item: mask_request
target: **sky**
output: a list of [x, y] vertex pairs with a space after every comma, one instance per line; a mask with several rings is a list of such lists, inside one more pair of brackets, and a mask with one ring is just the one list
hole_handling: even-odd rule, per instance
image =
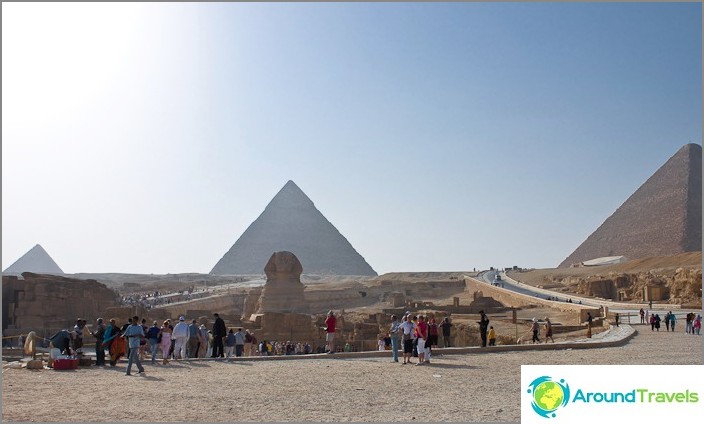
[[685, 143], [702, 143], [702, 3], [598, 3], [2, 3], [2, 269], [40, 243], [65, 272], [208, 273], [289, 179], [294, 181], [378, 273], [405, 271], [457, 271], [511, 266], [555, 268]]

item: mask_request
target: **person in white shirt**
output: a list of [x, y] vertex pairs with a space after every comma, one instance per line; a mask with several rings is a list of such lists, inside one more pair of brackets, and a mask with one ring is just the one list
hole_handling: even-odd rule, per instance
[[174, 350], [174, 359], [183, 359], [187, 357], [186, 353], [188, 334], [188, 325], [185, 321], [185, 317], [181, 316], [179, 318], [179, 322], [175, 325], [172, 333], [172, 337], [175, 341]]
[[404, 345], [403, 361], [402, 364], [412, 363], [410, 359], [413, 353], [413, 342], [415, 330], [415, 325], [412, 321], [410, 315], [406, 314], [403, 318], [401, 326], [403, 333], [402, 337]]

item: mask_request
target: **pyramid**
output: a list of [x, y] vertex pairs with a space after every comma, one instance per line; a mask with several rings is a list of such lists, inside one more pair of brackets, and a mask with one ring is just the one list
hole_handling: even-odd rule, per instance
[[559, 266], [562, 267], [600, 257], [623, 255], [629, 260], [654, 256], [665, 256], [686, 252], [702, 250], [702, 147], [697, 144], [686, 144], [662, 166], [639, 188], [595, 231], [569, 256]]
[[29, 272], [45, 274], [63, 274], [62, 270], [42, 247], [41, 245], [37, 244], [31, 249], [6, 269], [3, 272], [3, 274], [20, 274], [24, 272]]
[[219, 260], [210, 273], [216, 275], [239, 274], [262, 274], [269, 259], [274, 252], [289, 251], [296, 255], [302, 264], [304, 273], [311, 274], [376, 276], [377, 274], [348, 241], [318, 210], [313, 203], [293, 181], [288, 181], [267, 206], [260, 216], [252, 223], [223, 257]]

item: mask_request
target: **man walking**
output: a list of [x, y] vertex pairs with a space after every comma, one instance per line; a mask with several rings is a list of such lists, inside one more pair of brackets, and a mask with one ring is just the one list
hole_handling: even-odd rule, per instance
[[174, 327], [172, 334], [172, 338], [175, 342], [174, 347], [174, 359], [183, 359], [187, 357], [186, 352], [187, 343], [188, 335], [188, 324], [185, 323], [185, 317], [180, 315], [179, 321]]
[[131, 375], [131, 368], [133, 363], [136, 363], [138, 369], [138, 373], [141, 374], [145, 371], [139, 358], [140, 340], [145, 336], [143, 328], [139, 323], [138, 316], [133, 316], [132, 323], [125, 331], [124, 337], [128, 338], [129, 354], [128, 364], [126, 371], [126, 375]]
[[214, 313], [213, 315], [215, 319], [212, 332], [213, 338], [213, 347], [212, 358], [224, 357], [224, 353], [223, 338], [226, 336], [227, 332], [226, 326], [223, 319], [219, 317], [219, 313]]

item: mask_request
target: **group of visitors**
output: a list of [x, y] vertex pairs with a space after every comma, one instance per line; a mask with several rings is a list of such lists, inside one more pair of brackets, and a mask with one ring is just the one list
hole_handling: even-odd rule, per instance
[[[666, 330], [674, 332], [678, 319], [672, 311], [668, 311], [662, 319], [658, 313], [651, 313], [647, 310], [641, 308], [639, 312], [641, 324], [649, 324], [651, 327], [651, 331], [659, 331], [662, 322], [664, 322]], [[701, 324], [701, 315], [691, 312], [686, 314], [685, 319], [685, 332], [688, 334], [700, 334]]]
[[[439, 330], [442, 329], [445, 339], [449, 341], [450, 335], [450, 328], [452, 325], [447, 317], [439, 326], [433, 317], [426, 321], [426, 316], [422, 315], [412, 315], [408, 311], [399, 322], [397, 315], [391, 315], [391, 322], [388, 334], [390, 339], [393, 362], [399, 362], [399, 351], [402, 343], [403, 351], [402, 360], [402, 365], [412, 363], [411, 358], [417, 356], [418, 360], [417, 365], [430, 364], [432, 348], [437, 346], [439, 338]], [[446, 346], [450, 345], [446, 340]]]
[[[532, 334], [532, 343], [540, 343], [540, 328], [541, 326], [538, 320], [534, 317], [531, 322], [530, 327], [530, 331]], [[547, 343], [549, 338], [554, 344], [553, 329], [551, 321], [549, 317], [545, 317], [543, 326], [544, 326], [545, 343]], [[587, 324], [590, 325], [590, 323]]]

